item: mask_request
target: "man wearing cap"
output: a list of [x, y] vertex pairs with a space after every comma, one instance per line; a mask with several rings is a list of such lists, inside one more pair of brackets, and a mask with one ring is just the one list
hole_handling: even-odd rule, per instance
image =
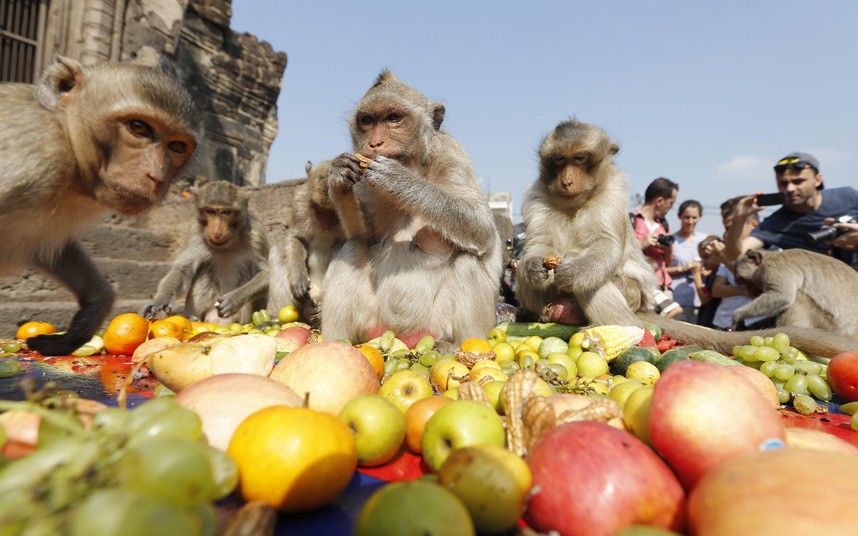
[[[848, 215], [858, 219], [858, 191], [850, 187], [844, 187], [825, 190], [818, 160], [810, 154], [795, 151], [780, 159], [774, 167], [778, 190], [785, 195], [783, 206], [766, 218], [746, 237], [742, 237], [745, 220], [751, 215], [764, 209], [756, 204], [758, 193], [745, 197], [737, 204], [732, 225], [725, 235], [726, 253], [729, 258], [735, 259], [749, 249], [757, 249], [769, 246], [776, 246], [784, 249], [801, 248], [825, 254], [832, 248], [828, 241], [814, 242], [806, 238], [808, 234], [821, 229], [826, 223], [826, 219], [837, 218]], [[852, 260], [835, 249], [833, 255], [851, 264]]]

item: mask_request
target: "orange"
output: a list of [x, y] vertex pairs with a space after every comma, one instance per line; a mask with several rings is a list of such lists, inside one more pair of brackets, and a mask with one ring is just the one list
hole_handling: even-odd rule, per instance
[[381, 379], [385, 372], [384, 368], [385, 362], [384, 358], [381, 352], [376, 348], [367, 344], [360, 344], [357, 348], [370, 362], [379, 379]]
[[24, 340], [33, 337], [44, 334], [51, 334], [56, 333], [57, 330], [55, 326], [47, 322], [35, 321], [28, 321], [21, 325], [16, 332], [16, 339]]
[[492, 345], [486, 340], [478, 338], [469, 338], [461, 343], [460, 348], [463, 351], [471, 353], [486, 353], [492, 351]]
[[295, 408], [279, 405], [264, 408], [250, 415], [236, 428], [227, 451], [239, 467], [239, 488], [245, 501], [260, 500], [284, 512], [305, 511], [328, 504], [338, 497], [350, 482], [357, 465], [357, 452], [354, 435], [344, 421], [333, 415], [305, 408]]
[[180, 326], [186, 334], [191, 333], [193, 329], [192, 322], [187, 318], [183, 316], [179, 315], [173, 315], [164, 319], [166, 322], [171, 322]]
[[110, 354], [125, 355], [132, 355], [135, 349], [141, 344], [147, 340], [149, 332], [149, 322], [142, 316], [136, 313], [125, 313], [119, 315], [112, 319], [104, 333], [103, 337], [105, 348]]
[[156, 320], [151, 323], [149, 327], [149, 335], [151, 338], [164, 337], [172, 337], [182, 341], [185, 337], [185, 332], [181, 326], [171, 321], [165, 319], [163, 320]]

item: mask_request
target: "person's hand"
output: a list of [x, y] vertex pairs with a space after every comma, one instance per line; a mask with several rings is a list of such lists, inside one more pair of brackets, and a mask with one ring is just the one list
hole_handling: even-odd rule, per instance
[[734, 214], [734, 222], [737, 220], [744, 220], [752, 214], [762, 211], [764, 207], [760, 207], [756, 205], [757, 196], [762, 195], [762, 191], [748, 196], [741, 199], [736, 206]]
[[640, 240], [641, 249], [645, 250], [649, 248], [658, 244], [658, 236], [658, 233], [648, 234]]
[[852, 250], [858, 249], [858, 224], [854, 223], [833, 223], [834, 227], [841, 230], [845, 230], [845, 232], [833, 240], [829, 242], [830, 246], [838, 248]]

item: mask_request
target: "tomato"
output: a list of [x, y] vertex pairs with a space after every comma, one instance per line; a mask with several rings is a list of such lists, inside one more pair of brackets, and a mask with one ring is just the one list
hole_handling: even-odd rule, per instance
[[858, 401], [858, 351], [850, 351], [838, 354], [830, 360], [827, 372], [827, 380], [829, 385], [836, 394], [846, 401]]

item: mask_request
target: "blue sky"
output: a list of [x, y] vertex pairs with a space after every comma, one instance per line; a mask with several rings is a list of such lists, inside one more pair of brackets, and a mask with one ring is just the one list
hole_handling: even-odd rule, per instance
[[[858, 29], [858, 1], [746, 1], [532, 2], [441, 0], [429, 2], [364, 1], [275, 2], [259, 0], [234, 0], [231, 26], [234, 31], [251, 33], [289, 55], [278, 105], [279, 132], [271, 149], [266, 181], [304, 177], [304, 163], [333, 157], [351, 147], [346, 120], [352, 108], [382, 69], [389, 68], [404, 81], [447, 106], [444, 128], [466, 148], [486, 190], [511, 192], [515, 200], [515, 220], [520, 219], [520, 198], [537, 173], [536, 151], [543, 136], [570, 115], [605, 129], [621, 146], [615, 163], [628, 174], [631, 193], [641, 193], [653, 178], [664, 175], [680, 184], [679, 200], [698, 199], [705, 207], [700, 230], [721, 233], [718, 204], [733, 195], [776, 190], [771, 165], [791, 150], [810, 152], [819, 158], [826, 187], [858, 186], [852, 163], [858, 158]], [[671, 226], [679, 229], [676, 213], [670, 213]]]

